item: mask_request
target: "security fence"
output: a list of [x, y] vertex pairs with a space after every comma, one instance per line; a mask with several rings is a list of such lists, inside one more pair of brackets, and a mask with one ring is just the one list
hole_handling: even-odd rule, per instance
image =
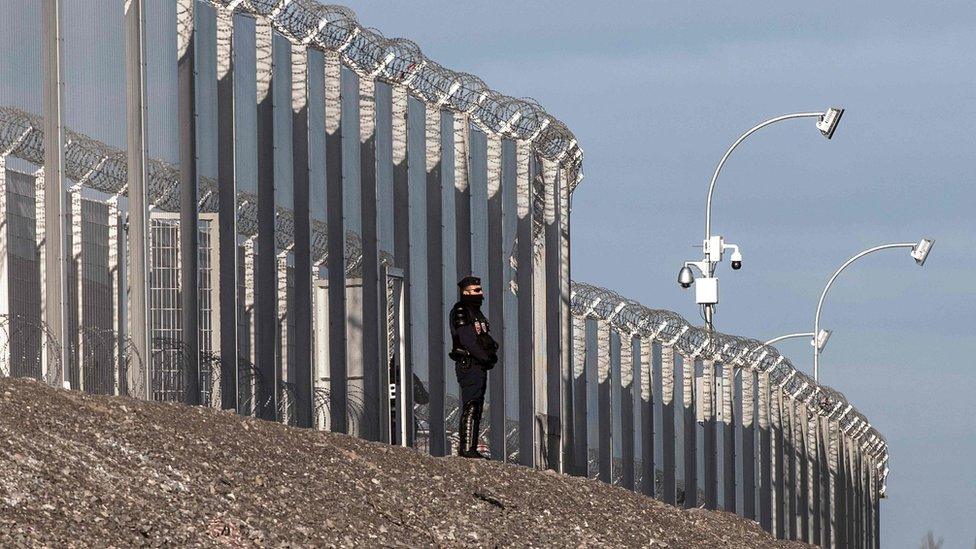
[[[684, 495], [684, 505], [738, 512], [778, 536], [828, 546], [878, 546], [879, 502], [884, 493], [888, 455], [885, 440], [839, 392], [818, 384], [795, 368], [775, 348], [754, 340], [704, 331], [671, 311], [651, 309], [603, 288], [577, 282], [572, 284], [574, 425], [572, 429], [575, 460], [570, 466], [576, 474], [593, 474], [674, 504]], [[653, 483], [658, 469], [662, 478], [660, 484]]]
[[[582, 177], [582, 153], [571, 131], [530, 99], [513, 99], [490, 89], [477, 77], [443, 68], [407, 39], [389, 39], [359, 24], [350, 10], [306, 0], [186, 0], [155, 2], [0, 0], [0, 11], [11, 16], [14, 38], [27, 44], [23, 70], [0, 79], [0, 374], [32, 377], [71, 389], [207, 405], [257, 417], [415, 447], [438, 457], [456, 452], [459, 391], [447, 356], [451, 343], [446, 319], [459, 277], [480, 274], [502, 361], [492, 372], [480, 445], [491, 458], [597, 478], [685, 506], [705, 505], [739, 511], [773, 533], [830, 545], [877, 545], [878, 498], [883, 494], [887, 455], [884, 440], [842, 396], [795, 371], [779, 353], [754, 341], [717, 334], [711, 338], [673, 313], [653, 311], [596, 287], [569, 283], [569, 199]], [[72, 24], [98, 13], [98, 33]], [[682, 397], [681, 413], [675, 414], [676, 382]]]
[[[472, 272], [482, 275], [490, 313], [509, 368], [492, 376], [485, 443], [495, 457], [531, 465], [560, 463], [559, 446], [540, 438], [558, 430], [537, 428], [540, 416], [559, 424], [559, 376], [565, 371], [569, 323], [568, 200], [581, 177], [582, 154], [571, 132], [532, 100], [511, 98], [490, 89], [478, 77], [450, 70], [427, 58], [407, 39], [388, 39], [360, 25], [348, 9], [305, 1], [210, 1], [58, 3], [4, 0], [3, 12], [13, 16], [29, 62], [18, 74], [4, 75], [0, 130], [6, 244], [18, 260], [2, 273], [3, 311], [12, 322], [0, 364], [74, 389], [216, 405], [256, 416], [412, 445], [418, 436], [433, 455], [451, 454], [456, 386], [445, 356], [450, 344], [444, 314], [455, 298], [454, 281]], [[73, 24], [99, 14], [96, 34]], [[417, 404], [414, 387], [422, 387], [427, 403]], [[517, 453], [517, 446], [547, 449]]]

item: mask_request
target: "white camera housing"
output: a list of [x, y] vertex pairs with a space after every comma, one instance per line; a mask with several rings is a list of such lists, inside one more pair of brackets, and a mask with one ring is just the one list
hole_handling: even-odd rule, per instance
[[712, 263], [717, 263], [721, 262], [725, 247], [723, 236], [715, 235], [706, 240], [703, 241], [703, 246], [706, 260]]
[[737, 270], [741, 269], [742, 265], [742, 256], [738, 248], [736, 246], [730, 258], [731, 260], [731, 266], [733, 270]]
[[701, 277], [696, 280], [695, 286], [696, 302], [701, 305], [706, 304], [713, 305], [718, 303], [718, 279], [714, 277]]

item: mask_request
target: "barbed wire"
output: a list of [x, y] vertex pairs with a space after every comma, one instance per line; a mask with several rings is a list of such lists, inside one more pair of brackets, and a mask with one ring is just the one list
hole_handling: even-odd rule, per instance
[[[736, 368], [768, 374], [771, 383], [781, 388], [791, 398], [806, 405], [813, 412], [838, 423], [843, 432], [859, 443], [863, 450], [876, 458], [879, 464], [886, 463], [888, 456], [887, 441], [848, 400], [841, 392], [817, 382], [794, 367], [791, 362], [774, 347], [753, 339], [714, 332], [710, 341], [706, 330], [692, 325], [680, 315], [671, 311], [648, 308], [636, 301], [625, 298], [611, 290], [581, 282], [572, 282], [570, 307], [572, 314], [578, 317], [605, 320], [621, 333], [652, 340], [674, 348], [683, 355], [732, 365]], [[881, 471], [881, 484], [883, 488], [887, 475], [887, 467]]]
[[[128, 166], [125, 152], [65, 127], [65, 177], [83, 186], [111, 195], [125, 195], [127, 191]], [[0, 106], [0, 151], [39, 166], [44, 166], [43, 118], [14, 108]], [[149, 202], [162, 211], [179, 211], [179, 168], [159, 159], [149, 159], [148, 164], [148, 178]], [[245, 237], [255, 237], [258, 231], [257, 210], [257, 195], [238, 190], [237, 203], [238, 233]], [[294, 212], [288, 208], [279, 205], [276, 209], [276, 242], [279, 250], [288, 250], [294, 243]], [[311, 246], [313, 262], [320, 263], [328, 258], [328, 232], [326, 221], [313, 218], [311, 222]], [[218, 185], [212, 178], [199, 177], [200, 212], [215, 213], [218, 208]], [[359, 234], [347, 230], [345, 252], [347, 272], [362, 262], [362, 246]]]
[[[346, 384], [345, 406], [347, 427], [348, 432], [358, 433], [366, 415], [366, 401], [363, 389], [357, 385]], [[333, 400], [331, 389], [327, 384], [329, 380], [324, 380], [326, 385], [315, 387], [313, 391], [313, 409], [314, 425], [318, 427], [330, 427], [335, 404]]]
[[[61, 346], [46, 323], [41, 319], [21, 314], [0, 314], [0, 377], [28, 377], [43, 381], [50, 385], [60, 387], [63, 382], [63, 366], [61, 362]], [[75, 353], [69, 345], [68, 350], [69, 360], [74, 360]]]
[[394, 85], [402, 85], [415, 95], [429, 103], [461, 113], [469, 114], [475, 123], [487, 132], [509, 138], [530, 141], [538, 153], [552, 161], [565, 162], [570, 174], [570, 193], [582, 179], [582, 151], [575, 136], [562, 122], [549, 114], [532, 98], [512, 98], [491, 89], [478, 77], [446, 68], [425, 56], [415, 42], [402, 38], [387, 38], [378, 30], [361, 26], [353, 11], [341, 6], [320, 4], [314, 0], [208, 0], [210, 4], [221, 10], [267, 18], [275, 29], [295, 44], [340, 54], [344, 63], [362, 77], [378, 79]]

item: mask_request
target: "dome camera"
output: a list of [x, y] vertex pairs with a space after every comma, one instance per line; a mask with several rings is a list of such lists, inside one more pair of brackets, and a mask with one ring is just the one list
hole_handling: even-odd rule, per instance
[[733, 270], [737, 270], [741, 269], [742, 265], [742, 257], [740, 252], [736, 249], [731, 256], [731, 266]]

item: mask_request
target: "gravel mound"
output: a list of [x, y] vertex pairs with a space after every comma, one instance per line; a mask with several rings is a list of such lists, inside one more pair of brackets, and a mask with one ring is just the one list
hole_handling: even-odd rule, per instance
[[295, 428], [204, 408], [91, 395], [51, 388], [35, 381], [9, 378], [0, 380], [0, 546], [389, 546], [505, 546], [800, 547], [804, 545], [774, 541], [754, 523], [727, 513], [679, 509], [604, 483], [506, 464], [424, 456], [410, 449], [362, 441], [349, 436]]

